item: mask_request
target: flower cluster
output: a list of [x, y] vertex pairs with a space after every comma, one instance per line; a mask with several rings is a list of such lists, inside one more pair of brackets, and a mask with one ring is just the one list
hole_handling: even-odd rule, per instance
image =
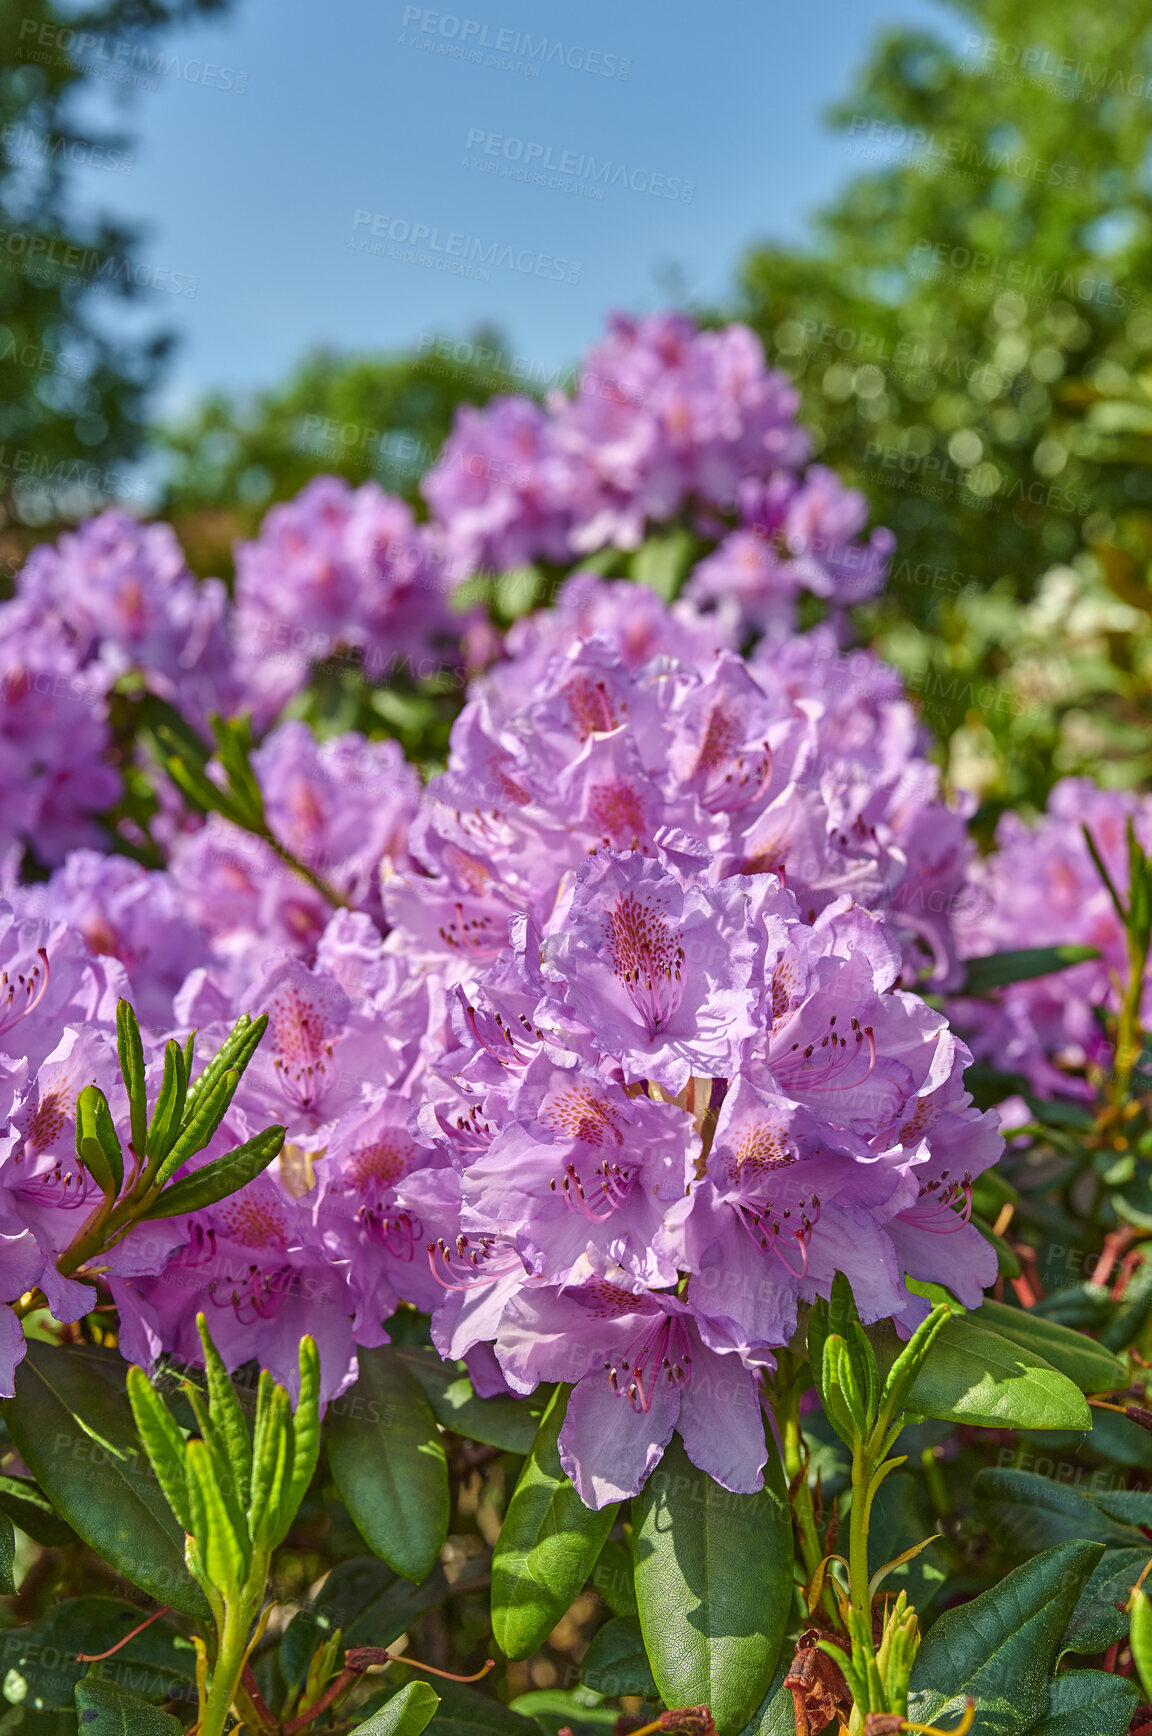
[[[926, 1309], [914, 1281], [943, 1281], [968, 1305], [996, 1275], [995, 1253], [969, 1219], [972, 1181], [1000, 1152], [996, 1118], [974, 1108], [961, 1080], [969, 1053], [917, 988], [953, 989], [960, 978], [952, 919], [966, 887], [968, 803], [944, 801], [920, 726], [893, 673], [867, 651], [844, 651], [840, 622], [791, 633], [800, 588], [843, 606], [881, 583], [888, 541], [860, 542], [864, 505], [809, 459], [792, 392], [742, 327], [704, 333], [680, 316], [615, 321], [569, 396], [465, 411], [427, 483], [428, 523], [374, 486], [316, 480], [238, 551], [235, 601], [189, 577], [169, 531], [106, 515], [29, 563], [13, 604], [6, 656], [89, 683], [85, 726], [28, 747], [44, 775], [8, 824], [55, 872], [29, 885], [8, 860], [0, 931], [1, 1303], [28, 1306], [37, 1288], [60, 1321], [86, 1315], [101, 1285], [117, 1309], [120, 1349], [133, 1361], [200, 1357], [194, 1317], [202, 1310], [230, 1368], [256, 1357], [291, 1389], [304, 1330], [318, 1341], [324, 1399], [342, 1393], [402, 1302], [432, 1317], [433, 1341], [486, 1393], [573, 1383], [560, 1453], [586, 1503], [598, 1506], [638, 1490], [677, 1429], [692, 1459], [733, 1491], [758, 1488], [766, 1456], [761, 1379], [811, 1303], [847, 1272], [863, 1319], [910, 1329]], [[117, 1066], [116, 998], [138, 1006], [150, 1089], [158, 1089], [170, 1040], [212, 1052], [241, 1014], [267, 1015], [267, 1030], [196, 1169], [273, 1124], [287, 1129], [278, 1161], [229, 1197], [124, 1233], [91, 1273], [76, 1254], [98, 1198], [76, 1151], [77, 1094], [96, 1084], [121, 1124], [128, 1108]], [[424, 786], [395, 743], [276, 720], [323, 659], [347, 649], [371, 675], [439, 643], [463, 662], [470, 617], [450, 614], [450, 587], [476, 569], [636, 548], [650, 526], [673, 523], [707, 551], [675, 604], [633, 582], [572, 573], [552, 607], [515, 624], [453, 724], [447, 768]], [[213, 812], [190, 815], [164, 787], [163, 868], [99, 852], [89, 817], [117, 799], [107, 706], [116, 688], [148, 687], [202, 729], [210, 711], [250, 709], [261, 740], [246, 763], [238, 734], [219, 729], [219, 759], [179, 779]], [[38, 716], [26, 682], [0, 719], [0, 761], [15, 786]], [[22, 1331], [12, 1307], [1, 1315], [0, 1391], [11, 1391]]]
[[420, 660], [440, 641], [448, 654], [454, 627], [446, 609], [444, 565], [436, 533], [415, 523], [410, 507], [369, 481], [356, 490], [337, 477], [320, 477], [307, 484], [296, 500], [270, 509], [257, 540], [237, 545], [235, 636], [238, 673], [249, 709], [259, 724], [267, 724], [307, 682], [313, 665], [338, 654], [357, 654], [368, 673], [381, 680], [400, 659]]
[[893, 543], [890, 532], [876, 531], [867, 546], [855, 541], [868, 513], [865, 501], [822, 466], [804, 470], [811, 452], [807, 434], [794, 422], [798, 396], [785, 377], [767, 370], [757, 338], [740, 324], [702, 333], [685, 315], [667, 314], [641, 319], [615, 316], [606, 339], [588, 352], [570, 397], [554, 392], [543, 407], [516, 397], [498, 398], [482, 410], [462, 410], [442, 455], [423, 483], [455, 576], [542, 561], [567, 564], [603, 547], [637, 548], [649, 527], [680, 519], [719, 546], [697, 569], [690, 591], [700, 602], [736, 598], [749, 625], [758, 631], [792, 624], [795, 597], [802, 588], [842, 603], [858, 602], [881, 588]]
[[[1084, 1069], [1109, 1064], [1110, 1046], [1094, 1009], [1120, 1010], [1117, 985], [1127, 980], [1128, 960], [1125, 930], [1083, 835], [1086, 826], [1121, 897], [1128, 893], [1127, 825], [1131, 818], [1140, 845], [1152, 849], [1152, 808], [1146, 798], [1130, 792], [1102, 789], [1083, 778], [1068, 778], [1054, 786], [1046, 813], [1031, 827], [1013, 812], [1004, 815], [998, 825], [995, 852], [971, 867], [972, 895], [958, 915], [957, 934], [964, 957], [1043, 946], [1078, 944], [1098, 948], [1100, 957], [1053, 974], [1014, 983], [985, 1000], [955, 1000], [951, 1013], [970, 1040], [974, 1054], [1004, 1072], [1023, 1075], [1038, 1095], [1093, 1096]], [[1152, 1019], [1152, 986], [1145, 986], [1142, 1014], [1145, 1025]]]
[[967, 806], [950, 808], [940, 800], [937, 771], [923, 756], [920, 729], [891, 672], [868, 653], [842, 654], [827, 627], [747, 661], [720, 645], [713, 620], [683, 603], [673, 612], [640, 586], [579, 575], [562, 591], [554, 617], [522, 624], [508, 638], [513, 655], [487, 675], [455, 726], [448, 772], [431, 782], [410, 842], [418, 867], [391, 880], [385, 898], [389, 919], [416, 949], [447, 945], [466, 958], [490, 959], [505, 943], [509, 916], [521, 910], [546, 923], [565, 879], [592, 849], [631, 850], [693, 867], [713, 884], [738, 874], [779, 872], [809, 921], [845, 890], [869, 910], [886, 912], [904, 944], [906, 981], [913, 984], [926, 969], [942, 984], [957, 973], [950, 918], [968, 866]]

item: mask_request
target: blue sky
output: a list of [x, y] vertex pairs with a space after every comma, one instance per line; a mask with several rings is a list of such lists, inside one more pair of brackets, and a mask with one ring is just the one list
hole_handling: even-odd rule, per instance
[[[392, 0], [238, 0], [230, 16], [163, 38], [160, 69], [133, 68], [156, 89], [136, 89], [121, 114], [137, 141], [130, 173], [84, 170], [83, 199], [148, 227], [138, 255], [183, 293], [155, 292], [150, 307], [182, 336], [162, 407], [175, 411], [204, 389], [272, 384], [312, 345], [376, 351], [414, 345], [440, 332], [464, 339], [483, 319], [498, 322], [526, 364], [545, 370], [571, 359], [600, 329], [609, 308], [649, 309], [685, 295], [705, 301], [724, 296], [741, 254], [756, 237], [802, 238], [808, 214], [858, 166], [824, 120], [883, 25], [948, 22], [928, 0], [821, 0], [805, 7], [769, 0], [731, 0], [715, 10], [689, 0], [462, 0], [455, 12]], [[89, 114], [120, 114], [110, 79], [95, 79]], [[104, 66], [134, 68], [123, 52], [101, 45]]]

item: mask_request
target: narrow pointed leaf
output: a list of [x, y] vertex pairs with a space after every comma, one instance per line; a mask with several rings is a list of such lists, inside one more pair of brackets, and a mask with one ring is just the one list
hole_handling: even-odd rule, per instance
[[965, 982], [956, 992], [961, 995], [984, 996], [996, 989], [1020, 981], [1030, 980], [1100, 956], [1099, 948], [1070, 944], [1008, 951], [971, 958], [966, 961]]
[[192, 1111], [185, 1120], [157, 1172], [156, 1183], [161, 1186], [169, 1179], [192, 1157], [208, 1145], [228, 1110], [240, 1080], [240, 1074], [233, 1069], [227, 1069], [209, 1090], [198, 1097]]
[[557, 1444], [567, 1408], [568, 1387], [557, 1387], [546, 1408], [534, 1442], [509, 1503], [494, 1550], [492, 1568], [492, 1615], [494, 1638], [507, 1657], [521, 1660], [536, 1651], [568, 1610], [592, 1572], [619, 1508], [615, 1504], [595, 1512], [585, 1506], [562, 1468]]
[[141, 1368], [129, 1367], [127, 1378], [127, 1391], [136, 1425], [153, 1470], [177, 1521], [185, 1531], [191, 1529], [184, 1459], [184, 1438], [170, 1411]]
[[145, 1155], [148, 1122], [145, 1066], [140, 1028], [133, 1007], [122, 998], [117, 1005], [117, 1043], [120, 1068], [128, 1096], [130, 1113], [131, 1144], [138, 1157], [143, 1161]]
[[792, 1610], [793, 1542], [785, 1475], [770, 1439], [764, 1490], [743, 1496], [725, 1491], [691, 1463], [676, 1436], [633, 1505], [635, 1572], [639, 1617], [649, 1661], [665, 1702], [672, 1707], [708, 1704], [720, 1736], [740, 1732], [761, 1703], [775, 1670]]
[[320, 1444], [320, 1362], [316, 1343], [311, 1337], [305, 1337], [299, 1346], [300, 1396], [293, 1416], [291, 1477], [286, 1489], [280, 1520], [285, 1534], [307, 1491], [318, 1461]]
[[80, 1161], [107, 1197], [112, 1200], [118, 1195], [123, 1179], [124, 1164], [122, 1151], [105, 1096], [99, 1088], [91, 1084], [85, 1086], [79, 1094], [76, 1107], [75, 1150]]
[[233, 1194], [268, 1167], [282, 1149], [285, 1137], [285, 1127], [273, 1126], [243, 1144], [166, 1187], [159, 1197], [140, 1215], [144, 1220], [177, 1216], [201, 1209]]
[[184, 1108], [187, 1085], [183, 1049], [171, 1038], [166, 1044], [164, 1068], [160, 1090], [146, 1137], [147, 1156], [151, 1159], [164, 1159], [177, 1135]]
[[211, 1419], [217, 1430], [231, 1466], [239, 1501], [246, 1509], [250, 1496], [252, 1446], [247, 1424], [233, 1383], [211, 1337], [205, 1315], [200, 1313], [196, 1322], [204, 1355]]
[[327, 1410], [325, 1436], [330, 1467], [353, 1521], [369, 1546], [403, 1577], [419, 1581], [433, 1569], [444, 1541], [449, 1517], [449, 1493], [446, 1460], [442, 1439], [432, 1412], [417, 1380], [391, 1347], [358, 1351], [360, 1375], [355, 1385]]
[[187, 1100], [186, 1113], [191, 1114], [202, 1096], [209, 1091], [226, 1070], [233, 1069], [242, 1076], [268, 1025], [268, 1014], [263, 1014], [254, 1021], [246, 1012], [238, 1020], [218, 1052], [206, 1064], [202, 1072], [189, 1086]]
[[203, 1441], [193, 1440], [187, 1444], [186, 1461], [189, 1485], [195, 1482], [203, 1517], [203, 1530], [196, 1533], [207, 1575], [217, 1589], [226, 1594], [242, 1586], [247, 1578], [250, 1558], [248, 1539], [239, 1537], [217, 1479], [217, 1473], [209, 1447]]
[[256, 1427], [254, 1432], [252, 1471], [248, 1519], [253, 1541], [262, 1541], [275, 1522], [283, 1482], [288, 1444], [289, 1399], [285, 1389], [273, 1382], [265, 1369], [261, 1374]]

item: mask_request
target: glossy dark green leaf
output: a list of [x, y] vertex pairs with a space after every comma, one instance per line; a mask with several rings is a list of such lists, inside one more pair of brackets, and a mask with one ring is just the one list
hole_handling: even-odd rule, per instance
[[286, 1131], [282, 1126], [274, 1125], [245, 1143], [168, 1186], [142, 1217], [148, 1219], [172, 1217], [201, 1209], [233, 1194], [266, 1169], [282, 1149]]
[[83, 1677], [76, 1685], [75, 1698], [80, 1730], [87, 1736], [182, 1736], [183, 1726], [177, 1718], [129, 1691], [107, 1676]]
[[327, 1409], [325, 1431], [330, 1467], [348, 1511], [366, 1543], [403, 1577], [419, 1582], [435, 1565], [447, 1531], [450, 1504], [446, 1457], [436, 1420], [417, 1379], [391, 1346], [359, 1351], [359, 1380]]
[[791, 1616], [793, 1543], [784, 1472], [771, 1442], [763, 1491], [743, 1496], [726, 1491], [691, 1464], [676, 1436], [633, 1506], [636, 1592], [645, 1645], [662, 1697], [669, 1706], [709, 1705], [720, 1736], [740, 1731], [763, 1699], [780, 1656], [785, 1628]]
[[[3, 1638], [2, 1657], [8, 1697], [29, 1706], [50, 1709], [73, 1708], [76, 1686], [90, 1666], [77, 1660], [77, 1653], [99, 1653], [121, 1644], [145, 1617], [146, 1610], [122, 1600], [87, 1595], [57, 1603], [42, 1618], [28, 1626], [7, 1629]], [[153, 1623], [129, 1640], [104, 1667], [104, 1675], [145, 1700], [158, 1700], [189, 1692], [195, 1676], [195, 1655], [190, 1642], [183, 1640], [165, 1620]]]
[[1068, 1378], [1032, 1352], [958, 1315], [948, 1321], [906, 1394], [906, 1408], [923, 1416], [989, 1427], [1037, 1430], [1091, 1428], [1092, 1418], [1081, 1391]]
[[658, 1691], [646, 1653], [638, 1619], [612, 1618], [594, 1635], [581, 1663], [581, 1681], [585, 1686], [608, 1696], [637, 1695], [655, 1699]]
[[589, 1578], [589, 1583], [616, 1616], [637, 1617], [637, 1608], [631, 1552], [622, 1544], [609, 1539], [603, 1547]]
[[34, 1541], [52, 1547], [66, 1546], [76, 1541], [76, 1533], [56, 1512], [50, 1501], [31, 1479], [0, 1476], [0, 1510], [7, 1514], [15, 1525]]
[[0, 1595], [12, 1595], [15, 1591], [14, 1571], [15, 1553], [15, 1537], [12, 1522], [6, 1513], [0, 1512]]
[[416, 1680], [402, 1688], [365, 1722], [356, 1726], [350, 1736], [419, 1736], [435, 1715], [440, 1703], [440, 1697], [426, 1681]]
[[962, 1713], [966, 1695], [977, 1701], [973, 1736], [1017, 1736], [1047, 1712], [1050, 1679], [1064, 1631], [1078, 1598], [1103, 1552], [1101, 1544], [1072, 1541], [1038, 1555], [966, 1604], [944, 1611], [924, 1638], [912, 1670], [909, 1718], [950, 1728]]
[[1152, 1553], [1152, 1543], [1146, 1542], [1142, 1547], [1108, 1548], [1092, 1574], [1078, 1600], [1061, 1643], [1061, 1649], [1089, 1656], [1102, 1652], [1125, 1637], [1128, 1631], [1129, 1619], [1123, 1608], [1134, 1585], [1145, 1568]]
[[796, 1736], [795, 1701], [791, 1691], [783, 1686], [792, 1658], [791, 1648], [786, 1648], [760, 1706], [747, 1724], [740, 1736]]
[[408, 1629], [413, 1621], [427, 1610], [442, 1605], [450, 1595], [458, 1595], [467, 1589], [467, 1582], [458, 1581], [451, 1587], [439, 1566], [418, 1585], [398, 1576], [365, 1607], [352, 1610], [344, 1623], [344, 1637], [346, 1645], [371, 1644], [389, 1645]]
[[1069, 1378], [1084, 1393], [1100, 1393], [1124, 1388], [1128, 1381], [1127, 1371], [1123, 1362], [1095, 1340], [1053, 1320], [1035, 1316], [1032, 1312], [988, 1300], [977, 1310], [968, 1313], [967, 1320], [978, 1326], [983, 1326], [1040, 1357]]
[[593, 1569], [615, 1517], [616, 1504], [594, 1512], [584, 1505], [561, 1466], [557, 1444], [566, 1411], [568, 1388], [558, 1386], [549, 1401], [505, 1515], [493, 1554], [491, 1606], [494, 1636], [506, 1656], [521, 1660], [537, 1650], [577, 1597]]
[[1139, 1700], [1139, 1694], [1135, 1684], [1123, 1677], [1097, 1670], [1062, 1671], [1050, 1684], [1048, 1709], [1044, 1717], [1030, 1728], [1029, 1736], [1125, 1736]]
[[962, 995], [983, 996], [997, 988], [1021, 981], [1030, 980], [1100, 956], [1099, 949], [1082, 944], [1007, 951], [971, 958], [966, 963], [964, 984], [956, 992]]
[[444, 1427], [465, 1438], [523, 1455], [530, 1451], [538, 1429], [542, 1406], [539, 1399], [519, 1399], [501, 1396], [483, 1400], [476, 1395], [463, 1366], [444, 1362], [433, 1350], [418, 1346], [397, 1346], [397, 1353], [419, 1382], [438, 1422]]
[[31, 1340], [24, 1360], [17, 1369], [15, 1396], [0, 1405], [11, 1438], [56, 1510], [111, 1567], [161, 1602], [190, 1615], [207, 1616], [207, 1604], [183, 1563], [183, 1535], [141, 1448], [124, 1388], [124, 1364], [111, 1352], [111, 1360], [119, 1365], [114, 1379], [98, 1365], [110, 1356], [87, 1347], [62, 1348]]
[[973, 1498], [986, 1527], [1009, 1552], [1021, 1556], [1076, 1539], [1087, 1539], [1110, 1547], [1138, 1547], [1142, 1536], [1135, 1527], [1121, 1523], [1111, 1518], [1086, 1495], [1055, 1480], [1021, 1470], [986, 1468], [977, 1473], [972, 1485]]
[[532, 1721], [522, 1717], [491, 1695], [457, 1683], [438, 1680], [437, 1687], [441, 1703], [437, 1716], [435, 1736], [540, 1736], [540, 1728]]
[[620, 1715], [617, 1707], [601, 1702], [602, 1697], [586, 1689], [578, 1688], [574, 1690], [554, 1689], [534, 1690], [519, 1696], [509, 1704], [511, 1710], [533, 1720], [548, 1736], [559, 1736], [560, 1729], [566, 1726], [573, 1731], [573, 1736], [593, 1736], [613, 1731]]

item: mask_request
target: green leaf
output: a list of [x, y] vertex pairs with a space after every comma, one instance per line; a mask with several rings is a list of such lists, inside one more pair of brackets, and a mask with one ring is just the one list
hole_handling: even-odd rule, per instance
[[1132, 1589], [1152, 1554], [1152, 1543], [1145, 1542], [1142, 1547], [1108, 1548], [1092, 1574], [1077, 1603], [1061, 1643], [1061, 1649], [1090, 1656], [1103, 1652], [1128, 1634], [1129, 1619], [1124, 1609]]
[[1079, 1389], [1064, 1375], [1029, 1350], [973, 1323], [968, 1315], [956, 1315], [945, 1325], [906, 1394], [906, 1407], [919, 1415], [986, 1427], [1043, 1430], [1092, 1428], [1091, 1414]]
[[140, 1028], [133, 1007], [122, 998], [117, 1004], [117, 1042], [119, 1062], [129, 1101], [132, 1147], [142, 1161], [146, 1151], [147, 1123], [147, 1106], [145, 1066]]
[[235, 1388], [222, 1358], [211, 1337], [206, 1317], [203, 1313], [197, 1315], [196, 1324], [203, 1350], [210, 1411], [213, 1424], [218, 1431], [232, 1473], [237, 1498], [241, 1507], [246, 1507], [250, 1497], [252, 1462], [252, 1445], [248, 1427]]
[[1015, 1469], [981, 1469], [973, 1480], [972, 1493], [982, 1519], [993, 1534], [1010, 1552], [1023, 1556], [1074, 1539], [1086, 1539], [1113, 1547], [1136, 1548], [1142, 1539], [1139, 1530], [1112, 1520], [1085, 1495], [1050, 1478]]
[[1053, 1320], [1035, 1316], [1029, 1311], [986, 1300], [978, 1310], [970, 1311], [965, 1317], [970, 1324], [988, 1329], [1037, 1356], [1065, 1375], [1084, 1393], [1099, 1393], [1125, 1389], [1129, 1380], [1124, 1362], [1091, 1338]]
[[1038, 1722], [1030, 1727], [1029, 1736], [1125, 1736], [1140, 1697], [1134, 1683], [1114, 1674], [1094, 1670], [1064, 1671], [1050, 1683], [1047, 1714]]
[[[154, 1178], [154, 1185], [162, 1185], [192, 1157], [206, 1148], [227, 1112], [240, 1081], [240, 1073], [234, 1069], [226, 1069], [207, 1090], [199, 1094], [191, 1111], [183, 1120], [177, 1135], [164, 1155]], [[181, 1050], [181, 1070], [185, 1067]]]
[[396, 1346], [396, 1353], [418, 1380], [438, 1422], [445, 1428], [465, 1438], [522, 1455], [530, 1451], [539, 1426], [541, 1404], [539, 1398], [521, 1399], [501, 1396], [485, 1399], [477, 1397], [462, 1364], [445, 1363], [433, 1350], [418, 1346]]
[[6, 1513], [0, 1512], [0, 1595], [13, 1595], [15, 1591], [14, 1571], [15, 1553], [15, 1537], [12, 1522]]
[[791, 1691], [783, 1686], [792, 1658], [786, 1654], [781, 1660], [761, 1704], [740, 1736], [796, 1736], [795, 1701]]
[[594, 1635], [581, 1663], [581, 1680], [584, 1685], [608, 1696], [638, 1695], [648, 1698], [657, 1698], [658, 1691], [646, 1653], [639, 1620], [613, 1617]]
[[965, 980], [955, 994], [970, 996], [985, 996], [995, 989], [1020, 981], [1030, 980], [1101, 956], [1099, 949], [1090, 946], [1069, 944], [1031, 949], [1013, 950], [971, 958], [966, 963]]
[[961, 1714], [966, 1695], [977, 1702], [973, 1736], [1018, 1736], [1047, 1711], [1049, 1681], [1062, 1636], [1079, 1595], [1103, 1552], [1100, 1544], [1072, 1541], [1038, 1555], [966, 1604], [944, 1611], [924, 1638], [912, 1670], [909, 1719], [951, 1728]]
[[638, 1614], [631, 1554], [622, 1544], [609, 1539], [603, 1547], [588, 1581], [616, 1616], [634, 1617]]
[[720, 1736], [741, 1730], [762, 1700], [777, 1663], [791, 1610], [793, 1545], [785, 1476], [770, 1438], [764, 1490], [745, 1496], [725, 1491], [691, 1463], [676, 1437], [633, 1505], [636, 1591], [645, 1645], [662, 1697], [669, 1706], [709, 1705]]
[[77, 1541], [76, 1533], [56, 1512], [50, 1501], [31, 1479], [0, 1476], [0, 1509], [32, 1540], [50, 1547], [66, 1546]]
[[432, 1719], [440, 1704], [440, 1697], [427, 1682], [417, 1680], [410, 1683], [393, 1696], [368, 1720], [356, 1726], [350, 1736], [419, 1736]]
[[194, 1527], [204, 1568], [211, 1583], [228, 1598], [244, 1585], [250, 1568], [250, 1549], [248, 1537], [239, 1535], [217, 1480], [211, 1449], [203, 1440], [192, 1439], [187, 1444], [185, 1457], [190, 1498], [196, 1485], [192, 1511], [202, 1513], [202, 1523]]
[[464, 1685], [443, 1680], [437, 1684], [441, 1702], [436, 1722], [436, 1736], [540, 1736], [539, 1726], [519, 1715], [491, 1696]]
[[886, 1417], [893, 1421], [903, 1409], [907, 1392], [940, 1333], [951, 1316], [947, 1303], [934, 1308], [927, 1318], [921, 1322], [888, 1371], [882, 1390], [882, 1401]]
[[141, 1449], [124, 1385], [123, 1364], [119, 1356], [82, 1347], [64, 1348], [29, 1340], [27, 1353], [16, 1372], [16, 1396], [0, 1403], [0, 1410], [15, 1446], [60, 1515], [115, 1570], [162, 1603], [199, 1618], [208, 1614], [207, 1604], [183, 1563], [183, 1534]]
[[123, 1181], [124, 1165], [123, 1154], [104, 1093], [95, 1085], [86, 1085], [79, 1094], [76, 1107], [75, 1149], [78, 1157], [107, 1198], [116, 1199]]
[[136, 1426], [154, 1472], [174, 1515], [185, 1531], [190, 1530], [190, 1514], [184, 1455], [184, 1438], [169, 1410], [142, 1369], [134, 1366], [127, 1370], [127, 1391]]
[[56, 1602], [45, 1615], [31, 1625], [5, 1630], [3, 1648], [4, 1697], [11, 1703], [51, 1711], [65, 1709], [74, 1714], [76, 1686], [90, 1667], [77, 1659], [77, 1653], [98, 1653], [121, 1647], [102, 1667], [105, 1676], [148, 1701], [187, 1693], [195, 1672], [194, 1648], [162, 1618], [122, 1644], [147, 1613], [139, 1606], [117, 1599], [87, 1596]]
[[233, 1069], [242, 1075], [268, 1025], [268, 1014], [263, 1014], [255, 1021], [245, 1012], [238, 1019], [231, 1032], [215, 1055], [211, 1057], [200, 1074], [188, 1086], [186, 1113], [191, 1113], [204, 1094], [210, 1090], [226, 1070]]
[[632, 580], [655, 591], [669, 603], [674, 600], [700, 552], [700, 545], [690, 532], [681, 529], [648, 536], [632, 557], [630, 567]]
[[149, 1159], [162, 1160], [168, 1152], [178, 1133], [185, 1102], [187, 1083], [183, 1049], [173, 1038], [166, 1043], [164, 1067], [160, 1090], [146, 1136], [146, 1151]]
[[358, 1351], [360, 1374], [356, 1384], [329, 1407], [324, 1422], [329, 1464], [348, 1511], [367, 1544], [405, 1578], [422, 1580], [436, 1563], [447, 1532], [450, 1500], [445, 1451], [435, 1418], [415, 1376], [391, 1347]]
[[1133, 1590], [1130, 1629], [1130, 1646], [1137, 1671], [1146, 1699], [1152, 1700], [1152, 1605], [1145, 1590]]
[[299, 1396], [294, 1415], [291, 1433], [293, 1450], [290, 1475], [281, 1508], [277, 1542], [281, 1541], [291, 1524], [308, 1489], [318, 1461], [320, 1445], [320, 1361], [315, 1340], [306, 1335], [299, 1345]]
[[267, 1168], [283, 1147], [286, 1129], [275, 1124], [243, 1144], [168, 1186], [152, 1205], [141, 1214], [141, 1219], [156, 1219], [182, 1215], [203, 1208], [233, 1194]]
[[86, 1676], [76, 1683], [75, 1702], [81, 1730], [88, 1736], [182, 1736], [183, 1726], [177, 1718], [144, 1700], [104, 1676]]
[[546, 1736], [559, 1736], [559, 1730], [564, 1726], [571, 1728], [576, 1736], [596, 1736], [596, 1732], [612, 1732], [619, 1718], [619, 1708], [601, 1703], [602, 1697], [587, 1689], [566, 1690], [554, 1689], [534, 1690], [520, 1695], [509, 1704], [511, 1710], [531, 1719], [544, 1730]]
[[562, 1386], [555, 1388], [510, 1501], [492, 1556], [492, 1622], [496, 1641], [507, 1657], [521, 1660], [537, 1650], [570, 1607], [590, 1575], [616, 1516], [616, 1504], [594, 1511], [585, 1506], [561, 1466], [557, 1443], [565, 1416], [569, 1388]]

